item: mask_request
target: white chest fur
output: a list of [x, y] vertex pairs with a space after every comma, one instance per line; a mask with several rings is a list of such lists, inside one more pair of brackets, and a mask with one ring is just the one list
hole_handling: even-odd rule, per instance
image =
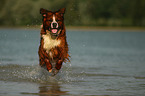
[[47, 35], [42, 35], [43, 40], [44, 38], [44, 43], [43, 47], [48, 53], [50, 49], [55, 47], [59, 45], [61, 42], [60, 40], [52, 39], [49, 33], [45, 34]]

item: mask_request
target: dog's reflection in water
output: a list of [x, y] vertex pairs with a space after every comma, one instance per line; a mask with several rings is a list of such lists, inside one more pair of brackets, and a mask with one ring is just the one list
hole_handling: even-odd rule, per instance
[[52, 83], [49, 85], [47, 85], [43, 84], [45, 85], [40, 85], [39, 89], [40, 91], [39, 92], [39, 96], [55, 96], [53, 95], [58, 96], [63, 95], [67, 95], [68, 93], [67, 92], [69, 91], [62, 91], [61, 88], [58, 83], [54, 82], [56, 83]]

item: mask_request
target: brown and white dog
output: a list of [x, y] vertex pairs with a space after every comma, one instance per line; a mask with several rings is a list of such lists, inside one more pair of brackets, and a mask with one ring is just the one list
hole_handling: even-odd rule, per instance
[[63, 62], [69, 61], [68, 46], [66, 39], [66, 33], [64, 22], [64, 18], [65, 8], [60, 9], [60, 10], [55, 12], [49, 11], [45, 9], [41, 8], [40, 10], [40, 14], [42, 14], [43, 18], [42, 20], [43, 22], [40, 35], [41, 37], [41, 39], [38, 53], [39, 55], [39, 62], [40, 66], [46, 68], [51, 74], [52, 75], [56, 75], [61, 68]]

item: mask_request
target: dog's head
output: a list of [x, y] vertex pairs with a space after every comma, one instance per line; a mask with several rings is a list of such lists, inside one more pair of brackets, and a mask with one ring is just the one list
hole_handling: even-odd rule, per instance
[[51, 35], [58, 36], [63, 28], [64, 26], [64, 18], [65, 8], [63, 8], [59, 10], [54, 12], [46, 10], [46, 9], [41, 8], [40, 11], [40, 15], [41, 13], [43, 17], [42, 21], [43, 19], [43, 27], [45, 31], [45, 33], [47, 29], [49, 31]]

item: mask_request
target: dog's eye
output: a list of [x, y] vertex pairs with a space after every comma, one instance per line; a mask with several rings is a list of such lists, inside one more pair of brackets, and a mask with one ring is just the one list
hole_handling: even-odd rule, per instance
[[62, 20], [57, 19], [56, 21], [58, 22]]
[[54, 20], [51, 19], [46, 20], [52, 22]]

